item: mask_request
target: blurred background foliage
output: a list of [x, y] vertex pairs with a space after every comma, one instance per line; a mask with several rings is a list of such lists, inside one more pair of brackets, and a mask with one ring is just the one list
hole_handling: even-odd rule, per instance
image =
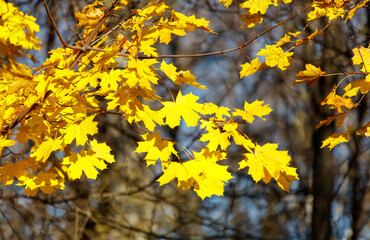
[[[26, 198], [16, 186], [0, 189], [0, 239], [316, 239], [370, 239], [369, 140], [361, 136], [352, 136], [349, 143], [340, 145], [332, 150], [320, 149], [323, 140], [337, 130], [333, 125], [315, 130], [315, 125], [331, 114], [330, 110], [321, 106], [321, 102], [341, 79], [335, 76], [322, 78], [311, 86], [298, 85], [290, 86], [294, 81], [294, 75], [303, 70], [306, 63], [314, 64], [329, 73], [354, 71], [351, 59], [353, 47], [359, 46], [368, 47], [370, 34], [370, 9], [360, 9], [354, 18], [345, 23], [339, 21], [331, 25], [326, 32], [307, 44], [296, 48], [292, 67], [284, 72], [276, 68], [264, 70], [249, 77], [239, 78], [240, 65], [246, 62], [246, 56], [240, 52], [199, 58], [184, 58], [164, 59], [182, 70], [190, 69], [200, 83], [207, 86], [208, 90], [199, 90], [191, 87], [181, 90], [187, 92], [193, 91], [203, 99], [223, 106], [242, 108], [244, 101], [264, 100], [273, 110], [266, 122], [260, 121], [245, 127], [244, 131], [258, 143], [278, 142], [281, 150], [288, 150], [293, 159], [292, 166], [297, 167], [300, 180], [293, 183], [289, 194], [278, 188], [277, 184], [254, 183], [246, 169], [237, 171], [241, 148], [229, 148], [228, 158], [234, 178], [225, 186], [225, 196], [208, 198], [203, 201], [192, 192], [178, 189], [175, 182], [159, 188], [157, 180], [162, 172], [159, 166], [146, 168], [144, 156], [134, 153], [141, 131], [118, 116], [99, 115], [99, 133], [96, 139], [107, 141], [116, 157], [116, 162], [100, 174], [95, 182], [85, 178], [69, 183], [65, 191], [58, 191], [49, 196], [41, 193], [32, 198]], [[206, 18], [217, 35], [198, 31], [183, 37], [175, 37], [169, 45], [158, 45], [160, 54], [186, 54], [210, 52], [240, 46], [259, 33], [299, 11], [308, 5], [307, 1], [296, 0], [292, 3], [269, 9], [262, 24], [250, 29], [240, 27], [243, 11], [236, 0], [227, 10], [216, 0], [170, 0], [166, 2], [182, 13]], [[43, 44], [40, 52], [36, 54], [36, 66], [42, 64], [50, 50], [62, 46], [50, 24], [41, 0], [18, 0], [13, 2], [23, 11], [37, 17], [41, 30], [38, 35]], [[80, 11], [91, 1], [79, 0], [47, 1], [58, 28], [70, 45], [79, 39], [75, 35], [82, 35], [82, 30], [75, 27], [74, 12]], [[306, 25], [305, 16], [301, 15], [260, 38], [244, 50], [252, 59], [263, 45], [275, 43], [286, 33], [301, 30]], [[163, 130], [163, 134], [167, 135], [191, 150], [200, 146], [194, 143], [200, 131], [180, 126], [173, 130]], [[358, 127], [369, 120], [369, 99], [364, 99], [351, 116], [350, 126]], [[316, 20], [307, 27], [313, 33], [316, 27], [325, 26], [327, 20]], [[163, 85], [156, 90], [166, 99], [171, 99], [167, 87]], [[142, 7], [148, 1], [132, 0], [129, 6], [134, 9]], [[129, 16], [130, 12], [123, 10], [117, 19], [111, 18], [112, 25], [121, 17]], [[170, 90], [175, 93], [181, 89], [173, 85]]]

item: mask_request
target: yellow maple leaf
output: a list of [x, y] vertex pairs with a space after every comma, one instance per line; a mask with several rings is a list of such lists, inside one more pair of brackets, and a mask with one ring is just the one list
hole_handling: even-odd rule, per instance
[[282, 48], [274, 45], [266, 45], [266, 49], [262, 49], [256, 54], [260, 56], [265, 56], [267, 66], [273, 67], [276, 66], [282, 70], [286, 70], [290, 65], [292, 61], [293, 52], [287, 52], [285, 53]]
[[0, 139], [0, 157], [2, 152], [2, 151], [4, 147], [6, 147], [13, 146], [16, 142], [13, 140], [7, 140], [5, 136], [1, 136]]
[[251, 63], [246, 63], [241, 65], [242, 69], [240, 72], [240, 78], [254, 74], [256, 72], [261, 70], [265, 68], [265, 65], [259, 61], [259, 58], [258, 58], [251, 60]]
[[136, 121], [137, 122], [143, 121], [145, 125], [145, 126], [149, 131], [153, 131], [156, 126], [155, 122], [156, 123], [160, 125], [164, 125], [162, 113], [161, 111], [155, 111], [151, 110], [149, 106], [145, 105], [144, 104], [142, 109], [140, 109], [136, 106], [135, 116], [134, 118]]
[[174, 9], [171, 13], [172, 17], [174, 21], [178, 22], [178, 24], [184, 24], [186, 30], [189, 31], [193, 32], [195, 27], [196, 28], [212, 33], [216, 33], [214, 31], [209, 28], [208, 29], [209, 21], [205, 20], [204, 18], [198, 19], [193, 15], [189, 16], [187, 16], [181, 13], [177, 12], [174, 11]]
[[110, 152], [111, 152], [111, 148], [105, 143], [98, 143], [95, 139], [89, 142], [91, 149], [92, 150], [94, 151], [96, 156], [101, 159], [104, 159], [106, 162], [111, 163], [115, 162], [114, 157]]
[[26, 160], [19, 160], [14, 163], [14, 164], [8, 161], [6, 164], [0, 167], [0, 183], [2, 183], [2, 186], [5, 186], [13, 184], [15, 178], [20, 178], [20, 177], [28, 174], [29, 165]]
[[[339, 17], [344, 17], [347, 11], [341, 7], [336, 7], [334, 3], [334, 1], [325, 1], [323, 2], [316, 2], [312, 7], [315, 9], [310, 12], [306, 15], [308, 16], [307, 21], [311, 21], [318, 18], [324, 17], [328, 17], [329, 21]], [[329, 4], [326, 3], [329, 2]]]
[[255, 118], [254, 117], [256, 116], [260, 118], [265, 121], [265, 120], [262, 116], [268, 115], [272, 110], [268, 105], [263, 105], [264, 101], [259, 101], [257, 100], [250, 104], [246, 101], [245, 102], [244, 107], [244, 111], [237, 109], [233, 109], [236, 111], [232, 114], [235, 116], [240, 116], [246, 121], [250, 123], [252, 123], [253, 122]]
[[302, 71], [295, 75], [295, 78], [297, 78], [296, 82], [291, 85], [293, 85], [304, 82], [306, 82], [306, 86], [308, 86], [310, 85], [317, 80], [322, 76], [326, 74], [326, 72], [320, 70], [322, 69], [318, 68], [311, 64], [306, 64], [306, 70]]
[[93, 150], [89, 149], [87, 151], [83, 150], [79, 153], [71, 152], [70, 155], [64, 158], [62, 164], [64, 165], [68, 165], [68, 176], [73, 180], [81, 178], [82, 172], [84, 172], [87, 178], [96, 179], [98, 173], [97, 169], [103, 170], [107, 168], [107, 166], [104, 161], [104, 159], [101, 159]]
[[0, 53], [13, 60], [17, 56], [21, 56], [23, 55], [28, 56], [32, 61], [34, 58], [22, 50], [25, 49], [31, 50], [33, 48], [37, 50], [41, 49], [41, 43], [39, 39], [35, 36], [35, 32], [39, 32], [39, 25], [36, 24], [36, 18], [32, 16], [22, 13], [18, 8], [13, 6], [13, 3], [9, 3], [6, 1], [0, 0], [0, 12], [1, 16], [0, 27]]
[[165, 106], [160, 110], [160, 114], [166, 118], [165, 122], [169, 127], [173, 128], [180, 125], [181, 116], [183, 118], [188, 127], [193, 127], [197, 126], [200, 117], [198, 113], [202, 111], [202, 105], [196, 102], [200, 98], [190, 93], [183, 96], [180, 90], [178, 94], [175, 102], [161, 102]]
[[220, 106], [220, 107], [212, 103], [204, 103], [203, 106], [201, 113], [201, 114], [206, 115], [211, 115], [215, 114], [217, 120], [222, 120], [223, 122], [226, 118], [224, 116], [230, 117], [231, 116], [229, 112], [230, 112], [230, 109], [226, 107], [222, 106]]
[[366, 137], [370, 137], [370, 123], [369, 121], [366, 125], [357, 131], [357, 135], [365, 135]]
[[135, 10], [136, 13], [140, 16], [146, 17], [153, 16], [159, 16], [163, 14], [164, 12], [168, 7], [164, 2], [150, 2], [147, 6], [141, 9]]
[[138, 146], [135, 152], [141, 153], [143, 152], [147, 152], [147, 154], [144, 159], [147, 163], [147, 166], [154, 165], [157, 161], [159, 158], [161, 161], [162, 165], [167, 165], [169, 162], [171, 155], [172, 154], [173, 154], [178, 157], [178, 153], [177, 152], [174, 148], [174, 146], [173, 142], [166, 140], [162, 139], [158, 132], [155, 129], [154, 134], [148, 133], [142, 136], [144, 140], [145, 141], [138, 142]]
[[131, 87], [135, 87], [137, 85], [144, 88], [151, 89], [151, 83], [156, 84], [157, 84], [158, 80], [158, 79], [155, 74], [154, 69], [152, 65], [158, 62], [154, 59], [142, 59], [144, 60], [137, 59], [130, 57], [130, 58], [127, 64], [127, 68], [123, 71], [127, 79], [126, 84]]
[[260, 14], [265, 14], [269, 6], [273, 3], [272, 0], [245, 0], [241, 5], [242, 8], [248, 8], [251, 14], [262, 13]]
[[[102, 5], [104, 4], [97, 0], [96, 1], [91, 4], [90, 4], [83, 8], [84, 9], [80, 12], [76, 12], [75, 14], [75, 18], [80, 22], [75, 26], [80, 27], [85, 27], [84, 32], [84, 38], [88, 37], [91, 32], [93, 29], [100, 21], [104, 16], [104, 11], [106, 7], [97, 7], [98, 5]], [[105, 29], [104, 23], [101, 27], [101, 30]]]
[[73, 123], [66, 128], [63, 132], [64, 133], [65, 133], [64, 137], [63, 137], [65, 144], [70, 144], [75, 138], [76, 140], [76, 144], [78, 145], [82, 145], [82, 146], [86, 143], [88, 139], [87, 135], [91, 135], [91, 136], [97, 133], [98, 132], [97, 123], [98, 122], [92, 122], [95, 117], [95, 115], [91, 115], [79, 123]]
[[195, 80], [196, 78], [189, 70], [187, 71], [179, 71], [178, 73], [176, 68], [172, 63], [168, 64], [164, 61], [162, 61], [160, 68], [162, 72], [164, 72], [168, 78], [178, 85], [182, 85], [182, 83], [185, 83], [191, 86], [203, 89], [207, 89], [206, 88], [200, 84]]
[[255, 146], [253, 143], [250, 139], [246, 138], [246, 136], [241, 134], [238, 130], [238, 126], [240, 126], [232, 119], [228, 120], [230, 121], [224, 123], [223, 128], [223, 130], [227, 132], [232, 136], [235, 143], [236, 144], [242, 146], [249, 151], [251, 151], [252, 148], [255, 148]]
[[224, 3], [225, 7], [229, 7], [232, 3], [232, 0], [219, 0], [220, 3]]
[[343, 112], [342, 109], [342, 107], [344, 107], [348, 109], [351, 109], [355, 107], [355, 105], [350, 98], [343, 97], [336, 95], [336, 93], [334, 89], [333, 89], [329, 95], [321, 102], [321, 105], [329, 105], [331, 109], [336, 109], [339, 113]]
[[45, 172], [41, 171], [35, 176], [36, 175], [26, 174], [24, 175], [19, 177], [17, 185], [24, 186], [22, 185], [26, 186], [24, 191], [27, 195], [27, 197], [35, 196], [37, 192], [38, 189], [47, 194], [51, 194], [52, 193], [57, 189], [65, 189], [64, 180], [59, 178], [56, 173], [52, 172], [54, 171], [49, 171]]
[[209, 141], [208, 145], [207, 143], [207, 148], [212, 152], [217, 150], [217, 149], [219, 145], [222, 150], [226, 150], [230, 143], [229, 139], [231, 135], [229, 132], [222, 131], [220, 126], [214, 121], [201, 120], [201, 128], [205, 128], [208, 132], [209, 133], [204, 133], [199, 140], [205, 142]]
[[255, 182], [258, 182], [262, 179], [266, 184], [270, 182], [271, 178], [274, 178], [280, 187], [289, 193], [290, 182], [299, 179], [295, 168], [289, 166], [291, 159], [287, 152], [288, 151], [281, 151], [277, 150], [278, 145], [274, 144], [268, 143], [260, 147], [257, 143], [253, 153], [245, 153], [245, 159], [241, 161], [239, 169], [242, 169], [249, 166], [248, 174], [250, 174]]
[[352, 58], [353, 64], [363, 64], [361, 71], [365, 72], [369, 72], [370, 70], [370, 49], [361, 46], [360, 48], [355, 48], [352, 50], [354, 55]]
[[61, 150], [63, 140], [59, 138], [56, 139], [50, 138], [47, 140], [42, 142], [35, 150], [31, 155], [31, 157], [36, 157], [36, 161], [39, 161], [46, 162], [50, 155], [53, 151]]
[[227, 171], [227, 166], [223, 166], [216, 163], [216, 162], [225, 158], [225, 154], [218, 152], [211, 152], [207, 149], [202, 149], [202, 152], [193, 152], [195, 159], [184, 163], [171, 162], [164, 170], [163, 175], [158, 180], [161, 186], [168, 183], [176, 177], [178, 180], [178, 186], [186, 190], [193, 186], [196, 192], [202, 199], [216, 195], [222, 196], [225, 182], [234, 177]]
[[370, 89], [370, 75], [367, 75], [365, 79], [359, 79], [355, 81], [350, 83], [344, 88], [345, 92], [343, 96], [346, 97], [352, 97], [357, 95], [358, 91], [360, 91], [362, 95], [363, 94], [367, 94]]
[[350, 138], [349, 136], [349, 132], [345, 133], [334, 133], [325, 140], [324, 140], [322, 145], [321, 148], [324, 148], [326, 145], [331, 150], [336, 146], [341, 143], [346, 142], [348, 142]]

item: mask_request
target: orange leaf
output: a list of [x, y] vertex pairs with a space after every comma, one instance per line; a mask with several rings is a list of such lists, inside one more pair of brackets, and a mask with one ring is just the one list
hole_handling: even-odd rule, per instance
[[365, 126], [357, 131], [357, 135], [365, 135], [366, 137], [370, 137], [370, 122], [368, 122]]
[[330, 150], [331, 150], [336, 146], [341, 143], [346, 142], [348, 142], [350, 138], [349, 135], [348, 131], [347, 133], [339, 133], [341, 134], [335, 133], [330, 136], [325, 140], [324, 140], [322, 145], [321, 148], [325, 148], [323, 147], [328, 146]]
[[302, 71], [295, 75], [295, 78], [297, 78], [296, 82], [291, 85], [293, 85], [304, 82], [306, 82], [306, 86], [310, 85], [317, 80], [322, 76], [326, 74], [326, 72], [325, 71], [321, 71], [321, 69], [316, 67], [315, 66], [310, 64], [306, 64], [306, 70]]
[[351, 99], [349, 98], [342, 97], [335, 94], [335, 90], [331, 90], [333, 91], [321, 102], [321, 105], [330, 105], [331, 107], [329, 108], [334, 109], [335, 109], [340, 113], [342, 112], [341, 108], [344, 107], [348, 109], [351, 109], [355, 107], [355, 104], [353, 104]]

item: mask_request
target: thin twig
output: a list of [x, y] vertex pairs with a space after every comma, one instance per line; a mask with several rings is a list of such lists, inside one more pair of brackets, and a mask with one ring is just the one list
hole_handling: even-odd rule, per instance
[[139, 59], [143, 59], [164, 58], [184, 58], [203, 57], [207, 56], [218, 55], [233, 52], [241, 49], [247, 46], [263, 35], [267, 33], [285, 23], [298, 16], [309, 9], [314, 3], [311, 3], [311, 4], [299, 12], [283, 21], [278, 23], [270, 28], [255, 36], [247, 42], [240, 46], [231, 49], [218, 51], [214, 52], [204, 53], [199, 54], [179, 55], [160, 55], [156, 57], [151, 56], [147, 57], [138, 57]]
[[170, 88], [164, 80], [164, 79], [157, 74], [157, 75], [165, 85], [169, 91], [170, 94], [173, 101], [174, 102], [176, 102], [174, 97]]

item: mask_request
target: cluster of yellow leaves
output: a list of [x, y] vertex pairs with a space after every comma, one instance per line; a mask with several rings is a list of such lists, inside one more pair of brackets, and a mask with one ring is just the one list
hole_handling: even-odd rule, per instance
[[3, 0], [0, 0], [0, 53], [4, 56], [12, 60], [23, 55], [23, 54], [30, 57], [32, 57], [25, 52], [25, 49], [29, 50], [34, 49], [38, 50], [41, 46], [41, 42], [39, 40], [34, 34], [39, 31], [39, 26], [35, 22], [36, 19], [32, 16], [22, 13], [18, 8], [14, 7], [12, 3], [8, 3]]
[[[80, 47], [89, 39], [93, 39], [91, 47], [95, 49], [84, 52], [59, 48], [50, 52], [50, 57], [36, 70], [17, 63], [14, 58], [22, 54], [31, 57], [24, 50], [40, 49], [40, 43], [34, 34], [39, 28], [33, 17], [25, 15], [11, 4], [0, 0], [1, 20], [0, 51], [10, 64], [4, 64], [1, 69], [0, 90], [0, 155], [4, 148], [17, 152], [18, 143], [24, 143], [32, 140], [34, 144], [29, 155], [20, 155], [15, 162], [2, 162], [0, 169], [0, 182], [4, 186], [15, 183], [25, 187], [25, 193], [29, 196], [35, 195], [38, 189], [49, 194], [56, 189], [63, 189], [65, 181], [79, 179], [84, 173], [88, 178], [96, 179], [98, 173], [115, 161], [108, 146], [93, 139], [98, 130], [95, 117], [101, 113], [122, 115], [128, 122], [142, 124], [146, 131], [135, 152], [147, 154], [144, 159], [148, 166], [160, 163], [164, 173], [158, 181], [163, 185], [177, 178], [178, 186], [187, 190], [192, 187], [202, 199], [215, 195], [223, 195], [224, 184], [233, 177], [225, 166], [218, 162], [227, 158], [227, 150], [232, 142], [244, 148], [245, 157], [240, 163], [240, 169], [248, 167], [248, 172], [256, 182], [262, 180], [267, 184], [273, 177], [282, 189], [289, 191], [290, 182], [298, 179], [296, 169], [290, 166], [291, 159], [286, 151], [279, 151], [277, 144], [268, 143], [262, 146], [254, 142], [240, 130], [241, 125], [254, 122], [256, 117], [262, 119], [272, 111], [263, 101], [245, 102], [244, 109], [231, 109], [209, 103], [198, 102], [199, 98], [192, 93], [184, 94], [180, 91], [172, 101], [163, 101], [154, 88], [164, 81], [171, 81], [177, 85], [186, 85], [205, 89], [190, 71], [179, 71], [172, 63], [160, 62], [155, 58], [158, 54], [155, 44], [172, 42], [172, 35], [183, 36], [196, 29], [214, 33], [207, 20], [185, 15], [174, 10], [161, 1], [153, 1], [141, 9], [131, 10], [134, 14], [119, 23], [120, 29], [119, 34], [98, 38], [96, 34], [108, 28], [104, 25], [108, 12], [103, 1], [97, 0], [75, 14], [79, 27], [84, 27], [84, 40], [75, 44]], [[308, 36], [292, 40], [305, 34], [303, 30], [293, 33], [285, 34], [279, 41], [262, 49], [257, 53], [258, 57], [243, 65], [239, 77], [248, 76], [269, 67], [277, 67], [283, 70], [289, 68], [294, 54], [291, 50], [313, 39], [321, 33], [317, 30]], [[369, 89], [370, 48], [354, 48], [353, 64], [362, 64], [363, 78], [350, 83], [344, 89], [345, 93], [340, 97], [334, 89], [321, 103], [335, 109], [338, 113], [319, 123], [318, 128], [336, 120], [339, 128], [350, 111], [358, 105], [351, 100], [359, 93], [366, 95]], [[357, 2], [350, 6], [350, 2], [345, 0], [326, 0], [312, 4], [313, 10], [308, 15], [308, 21], [325, 16], [330, 19], [352, 17], [358, 9], [365, 7], [368, 1]], [[198, 127], [203, 131], [198, 140], [205, 146], [198, 152], [190, 152], [172, 139], [163, 139], [158, 131], [161, 126], [178, 127], [182, 121], [189, 127]], [[243, 26], [251, 27], [263, 21], [263, 16], [271, 5], [277, 6], [282, 2], [290, 4], [291, 0], [245, 0], [240, 5], [247, 12], [242, 16]], [[311, 84], [327, 73], [308, 63], [306, 69], [296, 75], [297, 83], [304, 82]], [[331, 149], [338, 144], [349, 140], [349, 132], [331, 135], [323, 144]], [[369, 122], [356, 133], [370, 136]], [[100, 107], [97, 95], [109, 101], [105, 110]], [[126, 8], [129, 1], [122, 0], [115, 6], [117, 10]], [[175, 145], [179, 146], [189, 159], [181, 159]], [[116, 68], [119, 64], [118, 58], [124, 58], [125, 68]], [[233, 0], [220, 0], [228, 8]], [[290, 43], [291, 47], [284, 51], [282, 47]], [[70, 69], [74, 62], [78, 63], [76, 69]]]
[[[353, 99], [359, 92], [363, 95], [367, 94], [370, 88], [370, 78], [368, 74], [370, 67], [370, 52], [369, 48], [363, 47], [353, 49], [354, 56], [352, 59], [354, 64], [358, 64], [362, 65], [362, 78], [349, 83], [343, 89], [345, 93], [341, 96], [336, 94], [336, 85], [332, 92], [320, 103], [336, 110], [336, 114], [331, 116], [317, 124], [316, 128], [328, 125], [335, 120], [338, 128], [342, 126], [345, 119], [350, 116], [351, 110], [357, 107], [360, 102], [354, 104]], [[322, 33], [325, 28], [321, 31], [317, 30], [307, 36], [302, 37], [307, 26], [303, 30], [292, 33], [290, 32], [286, 34], [277, 42], [273, 45], [267, 45], [256, 54], [264, 58], [264, 62], [261, 61], [259, 57], [241, 65], [240, 78], [251, 75], [269, 67], [277, 67], [283, 71], [290, 67], [293, 55], [293, 49], [312, 40]], [[370, 0], [359, 1], [339, 0], [314, 1], [310, 6], [312, 10], [307, 13], [307, 22], [327, 16], [329, 21], [332, 21], [339, 18], [347, 20], [352, 18], [359, 9], [367, 7]], [[239, 5], [248, 12], [240, 18], [244, 23], [243, 27], [252, 27], [263, 21], [262, 15], [265, 14], [269, 6], [273, 4], [276, 6], [282, 1], [265, 0], [261, 1], [248, 0], [250, 1], [244, 1]], [[297, 81], [291, 85], [305, 82], [307, 86], [312, 84], [319, 79], [327, 74], [318, 67], [310, 64], [306, 64], [306, 70], [300, 72], [295, 76]], [[323, 143], [322, 147], [328, 146], [331, 149], [340, 143], [349, 141], [350, 137], [349, 133], [355, 129], [349, 127], [347, 132], [343, 133], [334, 133], [327, 139]], [[369, 122], [365, 126], [357, 130], [357, 134], [369, 136]], [[233, 0], [220, 0], [227, 8], [232, 4]], [[291, 43], [291, 46], [288, 51], [284, 51], [282, 46]], [[288, 3], [292, 1], [284, 1], [284, 3]]]
[[[4, 148], [16, 151], [18, 144], [32, 140], [34, 144], [29, 155], [19, 156], [15, 162], [2, 163], [0, 170], [0, 181], [4, 186], [15, 183], [25, 187], [25, 193], [30, 196], [35, 195], [38, 189], [46, 193], [51, 193], [56, 189], [63, 189], [66, 179], [78, 179], [84, 174], [89, 178], [95, 179], [98, 173], [114, 161], [108, 146], [93, 139], [98, 130], [97, 124], [94, 120], [97, 115], [103, 113], [121, 114], [128, 122], [141, 124], [146, 131], [135, 152], [146, 153], [145, 160], [148, 166], [160, 163], [164, 172], [159, 181], [161, 186], [177, 178], [178, 186], [186, 190], [192, 187], [202, 199], [215, 195], [223, 195], [223, 187], [232, 177], [225, 166], [219, 162], [227, 158], [227, 151], [231, 143], [244, 147], [245, 157], [240, 163], [240, 169], [248, 167], [248, 172], [256, 182], [262, 180], [267, 184], [273, 177], [282, 189], [289, 191], [290, 182], [298, 179], [296, 169], [290, 166], [290, 158], [286, 151], [279, 151], [277, 144], [268, 143], [262, 146], [254, 142], [240, 131], [241, 125], [254, 122], [256, 117], [262, 119], [272, 111], [263, 101], [245, 102], [243, 110], [217, 106], [211, 103], [202, 103], [196, 95], [179, 91], [172, 101], [163, 101], [154, 88], [167, 80], [177, 85], [185, 85], [205, 89], [190, 71], [179, 71], [173, 64], [157, 60], [157, 43], [170, 44], [173, 35], [182, 36], [197, 29], [213, 33], [207, 20], [185, 15], [174, 10], [161, 1], [151, 1], [143, 9], [132, 10], [133, 15], [120, 22], [118, 33], [100, 38], [95, 34], [107, 29], [105, 22], [107, 11], [106, 3], [97, 0], [74, 15], [79, 23], [75, 26], [84, 28], [84, 40], [75, 44], [80, 47], [89, 38], [93, 39], [91, 47], [101, 51], [91, 50], [82, 53], [68, 48], [52, 50], [48, 59], [36, 70], [14, 61], [16, 56], [25, 55], [31, 57], [24, 50], [40, 49], [40, 43], [34, 34], [39, 28], [33, 17], [25, 15], [11, 4], [0, 0], [1, 17], [0, 22], [0, 52], [10, 64], [2, 64], [0, 84], [0, 153]], [[354, 102], [355, 96], [367, 94], [370, 88], [370, 52], [368, 47], [353, 48], [353, 63], [361, 66], [362, 78], [349, 83], [343, 88], [344, 94], [338, 96], [337, 85], [321, 104], [337, 111], [334, 115], [320, 122], [317, 127], [328, 125], [334, 121], [340, 127], [353, 109], [362, 102]], [[255, 58], [241, 65], [240, 77], [249, 76], [266, 68], [277, 67], [283, 71], [290, 67], [294, 54], [293, 49], [316, 38], [322, 31], [317, 30], [305, 36], [305, 30], [286, 34], [278, 41], [259, 50]], [[308, 22], [326, 16], [330, 20], [341, 18], [347, 20], [353, 17], [357, 10], [366, 7], [369, 1], [325, 0], [315, 2], [311, 5], [312, 9], [307, 15]], [[189, 127], [198, 127], [203, 131], [198, 139], [204, 147], [198, 152], [190, 152], [171, 139], [162, 139], [159, 129], [162, 125], [172, 128], [179, 126], [182, 121]], [[239, 5], [246, 11], [242, 17], [243, 27], [252, 27], [261, 22], [269, 7], [292, 2], [291, 0], [245, 0]], [[306, 69], [296, 74], [297, 83], [305, 82], [308, 86], [327, 74], [319, 68], [307, 63]], [[349, 140], [351, 129], [343, 133], [335, 133], [323, 142], [323, 147], [327, 146], [331, 149], [338, 144]], [[370, 136], [370, 123], [365, 123], [361, 129], [354, 130], [360, 135]], [[97, 95], [109, 101], [105, 110], [100, 107]], [[115, 10], [126, 8], [129, 1], [121, 0]], [[181, 159], [182, 154], [175, 149], [176, 144], [190, 159]], [[81, 53], [76, 69], [69, 69]], [[228, 8], [233, 0], [220, 0]], [[123, 60], [125, 68], [116, 68]], [[16, 127], [18, 131], [11, 131]]]
[[[246, 13], [242, 15], [241, 20], [245, 23], [241, 26], [251, 28], [260, 23], [263, 21], [263, 16], [267, 11], [270, 6], [273, 5], [277, 7], [281, 2], [288, 3], [292, 2], [292, 0], [244, 0], [240, 5], [244, 10], [245, 8]], [[224, 7], [228, 7], [232, 4], [233, 0], [219, 0], [220, 3], [224, 3]]]
[[[343, 88], [344, 92], [341, 96], [336, 93], [338, 86], [335, 86], [328, 96], [321, 102], [321, 105], [326, 105], [335, 110], [336, 114], [321, 121], [316, 126], [317, 129], [325, 125], [327, 126], [336, 120], [336, 127], [338, 128], [342, 126], [345, 119], [350, 117], [351, 110], [358, 106], [363, 98], [370, 90], [370, 76], [367, 69], [370, 69], [370, 52], [369, 48], [361, 47], [359, 48], [354, 48], [353, 51], [354, 55], [352, 59], [354, 65], [362, 65], [361, 70], [363, 74], [361, 74], [362, 78], [349, 83]], [[326, 75], [326, 72], [310, 64], [306, 64], [306, 70], [300, 72], [295, 76], [297, 79], [293, 85], [304, 82], [306, 82], [306, 85], [310, 85], [321, 77]], [[330, 150], [341, 143], [348, 142], [350, 138], [350, 132], [354, 130], [350, 126], [345, 133], [334, 133], [323, 142], [322, 147], [328, 146]], [[357, 130], [357, 135], [364, 135], [368, 137], [370, 135], [369, 122], [362, 128]], [[358, 93], [362, 94], [364, 96], [356, 103], [353, 102]]]
[[[136, 151], [147, 153], [145, 159], [148, 165], [155, 164], [159, 159], [163, 169], [164, 175], [159, 180], [162, 185], [171, 181], [172, 179], [177, 178], [179, 188], [188, 189], [192, 186], [199, 196], [203, 199], [212, 195], [223, 195], [223, 190], [224, 182], [232, 178], [226, 167], [216, 163], [226, 158], [226, 152], [233, 138], [235, 144], [242, 146], [248, 152], [245, 156], [245, 158], [240, 164], [240, 170], [249, 165], [249, 173], [257, 183], [263, 178], [267, 184], [273, 176], [282, 189], [289, 191], [290, 182], [299, 179], [295, 168], [288, 166], [291, 160], [286, 151], [280, 151], [276, 150], [278, 144], [267, 144], [263, 146], [254, 143], [244, 134], [239, 129], [241, 124], [245, 122], [252, 123], [256, 117], [266, 120], [262, 117], [267, 115], [273, 110], [266, 105], [263, 105], [263, 101], [255, 101], [252, 103], [245, 102], [244, 106], [244, 110], [236, 109], [233, 111], [226, 107], [219, 107], [211, 103], [201, 104], [196, 102], [197, 98], [190, 94], [183, 96], [180, 91], [175, 103], [170, 104], [171, 107], [179, 101], [187, 104], [179, 108], [174, 107], [170, 109], [166, 108], [166, 104], [161, 110], [166, 118], [171, 115], [171, 119], [167, 126], [175, 127], [180, 125], [180, 118], [182, 118], [188, 126], [196, 126], [200, 122], [200, 127], [206, 131], [204, 132], [198, 141], [207, 142], [206, 147], [199, 152], [187, 153], [191, 160], [184, 162], [170, 161], [172, 155], [176, 156], [179, 160], [179, 155], [174, 146], [175, 143], [171, 140], [161, 138], [157, 131], [143, 135], [144, 141], [140, 142]], [[213, 115], [214, 117], [205, 118], [206, 115]], [[241, 117], [241, 121], [235, 121], [235, 119]], [[185, 96], [190, 99], [184, 102]], [[264, 176], [260, 178], [254, 176]], [[204, 115], [201, 119], [200, 115]]]

